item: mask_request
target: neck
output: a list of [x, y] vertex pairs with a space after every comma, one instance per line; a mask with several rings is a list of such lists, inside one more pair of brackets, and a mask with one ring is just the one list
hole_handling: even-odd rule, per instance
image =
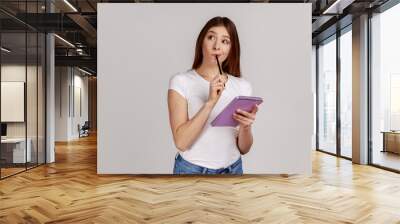
[[196, 69], [197, 73], [204, 77], [204, 78], [208, 80], [212, 80], [215, 76], [220, 74], [219, 72], [218, 65], [214, 64], [215, 65], [207, 65], [203, 64], [198, 68]]

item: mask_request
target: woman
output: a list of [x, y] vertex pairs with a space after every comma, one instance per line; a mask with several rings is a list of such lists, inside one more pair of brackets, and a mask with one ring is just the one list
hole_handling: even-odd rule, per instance
[[[256, 105], [251, 112], [238, 110], [232, 117], [239, 122], [238, 128], [228, 127], [212, 127], [210, 123], [234, 97], [241, 95], [252, 95], [252, 89], [250, 83], [241, 77], [240, 70], [240, 47], [238, 35], [234, 23], [226, 17], [215, 17], [208, 21], [199, 34], [196, 44], [195, 57], [192, 69], [175, 75], [170, 78], [168, 96], [169, 118], [175, 145], [179, 152], [175, 156], [174, 174], [243, 174], [241, 156], [249, 152], [253, 142], [251, 127], [254, 122], [256, 113], [258, 109]], [[219, 70], [216, 56], [221, 64], [223, 75], [219, 75]]]

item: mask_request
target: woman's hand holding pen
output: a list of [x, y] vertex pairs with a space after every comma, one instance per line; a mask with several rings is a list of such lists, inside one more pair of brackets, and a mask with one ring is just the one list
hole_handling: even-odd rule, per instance
[[223, 76], [222, 69], [219, 62], [218, 55], [215, 55], [215, 59], [216, 59], [219, 72], [219, 75], [216, 75], [210, 83], [209, 96], [208, 102], [210, 102], [213, 106], [215, 105], [222, 94], [222, 92], [225, 88], [225, 84], [227, 81], [227, 77]]
[[249, 128], [254, 123], [258, 109], [258, 105], [255, 105], [251, 111], [249, 112], [243, 110], [237, 109], [233, 116], [234, 119], [239, 122], [240, 128]]
[[225, 88], [225, 83], [227, 82], [227, 78], [224, 76], [218, 74], [211, 80], [209, 89], [209, 93], [208, 102], [209, 102], [213, 105], [215, 105], [222, 94], [222, 92]]

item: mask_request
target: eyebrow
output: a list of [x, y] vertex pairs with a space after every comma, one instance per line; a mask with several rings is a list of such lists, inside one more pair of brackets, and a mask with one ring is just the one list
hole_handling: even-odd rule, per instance
[[[211, 32], [215, 34], [217, 33], [211, 30], [207, 32]], [[230, 39], [230, 37], [225, 35], [222, 36]]]

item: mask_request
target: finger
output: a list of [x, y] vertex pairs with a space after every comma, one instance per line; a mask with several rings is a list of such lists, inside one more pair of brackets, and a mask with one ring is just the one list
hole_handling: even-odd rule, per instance
[[215, 76], [210, 82], [210, 84], [213, 84], [218, 83], [218, 79], [219, 80], [217, 76]]
[[223, 86], [224, 84], [225, 83], [221, 83], [219, 82], [212, 85], [217, 86]]
[[223, 82], [215, 81], [217, 82], [215, 82], [210, 85], [223, 85]]
[[235, 117], [241, 120], [246, 122], [253, 123], [254, 120], [250, 118], [245, 117], [239, 114], [235, 113], [234, 116]]
[[224, 87], [219, 87], [215, 88], [215, 91], [223, 91], [224, 89]]
[[223, 84], [224, 85], [226, 85], [227, 80], [226, 79], [224, 76], [221, 76], [221, 78], [219, 82]]
[[246, 125], [250, 125], [253, 123], [248, 121], [247, 121], [243, 119], [243, 118], [236, 115], [234, 115], [233, 118], [234, 119], [240, 123], [241, 124]]
[[255, 116], [253, 114], [243, 110], [239, 109], [236, 111], [236, 112], [243, 115], [243, 116], [248, 117], [252, 119], [255, 119]]
[[243, 116], [239, 114], [236, 114], [236, 115], [238, 118], [243, 120], [244, 121], [251, 123], [254, 121], [253, 119]]
[[220, 76], [218, 81], [222, 83], [226, 82], [225, 81], [225, 78], [221, 75], [218, 76]]
[[220, 77], [220, 75], [215, 75], [213, 79], [211, 80], [214, 81], [218, 81]]
[[256, 113], [258, 110], [258, 106], [259, 105], [255, 104], [251, 112], [252, 114], [256, 114]]
[[241, 123], [244, 123], [244, 121], [236, 115], [234, 114], [232, 117], [233, 119]]
[[212, 86], [215, 88], [221, 88], [222, 87], [223, 89], [224, 85], [222, 83], [220, 84], [216, 84]]

